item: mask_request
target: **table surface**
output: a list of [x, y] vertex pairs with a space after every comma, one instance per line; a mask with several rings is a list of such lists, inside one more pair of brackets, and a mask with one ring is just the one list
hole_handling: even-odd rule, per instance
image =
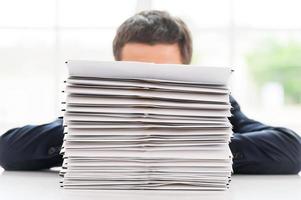
[[129, 200], [141, 199], [146, 200], [159, 200], [163, 199], [174, 200], [181, 199], [188, 200], [192, 199], [199, 200], [203, 199], [214, 200], [262, 200], [267, 200], [271, 199], [276, 200], [297, 200], [301, 199], [301, 175], [236, 175], [232, 176], [232, 180], [230, 185], [230, 189], [226, 191], [216, 191], [212, 192], [200, 191], [122, 191], [111, 190], [103, 191], [67, 190], [59, 187], [60, 178], [58, 175], [58, 169], [53, 170], [32, 172], [4, 171], [0, 172], [0, 199], [7, 200], [25, 199], [54, 200], [92, 200], [96, 199], [101, 200], [118, 200], [116, 199]]

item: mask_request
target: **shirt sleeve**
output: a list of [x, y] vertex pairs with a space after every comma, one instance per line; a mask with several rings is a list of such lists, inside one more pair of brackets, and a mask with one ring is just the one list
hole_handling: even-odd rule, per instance
[[0, 165], [6, 170], [39, 170], [61, 165], [63, 160], [61, 155], [59, 154], [63, 141], [64, 134], [63, 132], [62, 119], [58, 119], [53, 122], [41, 125], [28, 125], [23, 127], [17, 128], [12, 129], [3, 134], [0, 138]]
[[232, 96], [230, 99], [232, 107], [231, 111], [232, 115], [229, 119], [233, 127], [234, 134], [229, 146], [233, 155], [233, 171], [237, 174], [297, 174], [301, 168], [301, 137], [291, 130], [281, 127], [272, 127], [248, 118], [242, 113], [239, 105]]

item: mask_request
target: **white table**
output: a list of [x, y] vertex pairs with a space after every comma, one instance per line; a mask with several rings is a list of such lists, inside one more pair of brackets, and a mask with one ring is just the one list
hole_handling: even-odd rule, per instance
[[0, 174], [0, 200], [7, 200], [27, 199], [34, 200], [88, 200], [115, 200], [119, 199], [126, 200], [133, 200], [137, 199], [142, 200], [175, 200], [179, 199], [184, 200], [188, 200], [192, 199], [199, 200], [255, 200], [253, 199], [260, 200], [301, 200], [301, 176], [297, 175], [273, 175], [269, 176], [251, 175], [233, 175], [229, 191], [211, 192], [167, 191], [85, 191], [78, 191], [62, 189], [59, 185], [60, 178], [56, 169], [51, 171], [27, 172], [16, 172], [5, 171]]

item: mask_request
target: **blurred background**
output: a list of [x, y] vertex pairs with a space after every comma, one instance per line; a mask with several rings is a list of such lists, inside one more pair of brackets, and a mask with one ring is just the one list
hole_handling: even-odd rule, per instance
[[60, 92], [62, 88], [62, 83], [67, 74], [64, 61], [72, 59], [105, 60], [113, 60], [112, 51], [112, 41], [117, 27], [125, 20], [137, 12], [146, 9], [154, 9], [165, 10], [176, 16], [181, 17], [190, 27], [194, 41], [193, 63], [208, 66], [230, 66], [235, 70], [231, 82], [232, 94], [238, 101], [247, 116], [271, 125], [288, 127], [301, 134], [301, 21], [301, 0], [182, 0], [36, 0], [0, 0], [0, 135], [10, 128], [27, 124], [36, 124], [49, 122], [60, 116]]

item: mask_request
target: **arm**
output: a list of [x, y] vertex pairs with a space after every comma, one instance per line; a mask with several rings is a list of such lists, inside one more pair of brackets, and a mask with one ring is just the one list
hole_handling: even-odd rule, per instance
[[231, 96], [232, 113], [232, 117], [229, 118], [233, 128], [234, 136], [231, 141], [230, 146], [233, 156], [233, 167], [234, 173], [247, 174], [295, 174], [299, 172], [301, 168], [301, 138], [294, 132], [288, 129], [280, 127], [273, 127], [265, 125], [257, 121], [248, 118], [241, 112], [240, 107], [236, 101]]
[[0, 137], [0, 164], [4, 169], [9, 170], [35, 170], [46, 169], [51, 167], [58, 166], [62, 164], [62, 157], [59, 153], [63, 140], [63, 130], [62, 121], [63, 120], [59, 119], [54, 122], [37, 126], [29, 125], [19, 128], [15, 128], [8, 131]]

